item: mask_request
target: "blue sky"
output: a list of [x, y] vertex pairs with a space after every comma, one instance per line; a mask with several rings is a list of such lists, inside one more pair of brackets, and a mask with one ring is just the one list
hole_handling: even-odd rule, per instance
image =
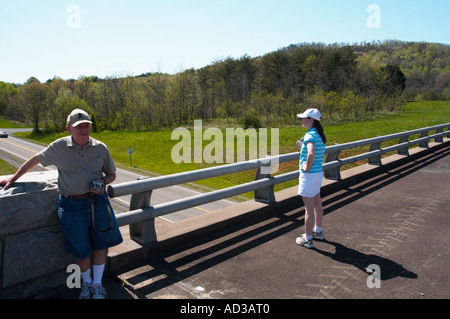
[[305, 42], [346, 43], [381, 41], [389, 39], [434, 42], [450, 44], [450, 0], [271, 0], [166, 0], [162, 1], [144, 0], [0, 0], [0, 81], [22, 83], [33, 75], [42, 82], [57, 76], [64, 79], [77, 78], [82, 75], [95, 75], [101, 77], [135, 75], [148, 72], [176, 73], [188, 68], [199, 68], [228, 57], [238, 58], [246, 54], [252, 57], [260, 56], [292, 44]]

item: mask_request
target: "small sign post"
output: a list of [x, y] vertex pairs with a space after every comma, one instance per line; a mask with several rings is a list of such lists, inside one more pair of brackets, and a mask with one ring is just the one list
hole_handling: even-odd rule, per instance
[[132, 157], [133, 151], [131, 147], [130, 148], [129, 146], [128, 153], [130, 156], [130, 166], [132, 166]]

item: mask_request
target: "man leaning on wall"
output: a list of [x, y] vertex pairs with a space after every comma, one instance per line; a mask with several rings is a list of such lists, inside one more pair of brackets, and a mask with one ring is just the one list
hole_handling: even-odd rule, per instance
[[[66, 251], [75, 257], [77, 264], [80, 268], [82, 282], [80, 299], [106, 299], [106, 291], [102, 285], [102, 280], [108, 248], [118, 245], [123, 241], [116, 219], [105, 190], [105, 185], [114, 181], [116, 177], [116, 169], [109, 151], [106, 145], [90, 136], [92, 122], [90, 117], [85, 111], [75, 108], [67, 118], [67, 124], [66, 129], [71, 135], [56, 140], [41, 152], [33, 156], [22, 165], [12, 177], [0, 181], [0, 185], [5, 185], [5, 189], [9, 188], [22, 176], [40, 163], [44, 166], [55, 165], [58, 170], [58, 188], [59, 192], [58, 209], [59, 221], [64, 233]], [[91, 269], [91, 253], [92, 255], [92, 272]]]

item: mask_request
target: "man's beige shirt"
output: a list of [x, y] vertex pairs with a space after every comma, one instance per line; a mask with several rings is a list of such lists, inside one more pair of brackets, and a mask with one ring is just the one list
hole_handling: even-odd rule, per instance
[[103, 172], [106, 175], [114, 174], [116, 170], [115, 166], [109, 151], [105, 144], [91, 137], [88, 143], [83, 148], [74, 143], [71, 136], [67, 136], [59, 139], [50, 144], [47, 148], [36, 155], [43, 166], [55, 165], [58, 169], [58, 185], [60, 193], [65, 196], [85, 194], [89, 192], [89, 185], [92, 180], [97, 180], [103, 177]]

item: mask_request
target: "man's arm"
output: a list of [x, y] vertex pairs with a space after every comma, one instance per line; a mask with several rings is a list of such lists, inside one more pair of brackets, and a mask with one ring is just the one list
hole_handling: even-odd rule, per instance
[[112, 173], [114, 174], [105, 175], [103, 179], [105, 182], [105, 184], [108, 184], [113, 182], [116, 178], [116, 173]]
[[37, 155], [34, 155], [24, 163], [21, 166], [13, 176], [7, 179], [3, 180], [0, 181], [0, 185], [5, 185], [4, 189], [6, 190], [7, 189], [13, 185], [20, 177], [34, 168], [40, 163], [38, 158]]

